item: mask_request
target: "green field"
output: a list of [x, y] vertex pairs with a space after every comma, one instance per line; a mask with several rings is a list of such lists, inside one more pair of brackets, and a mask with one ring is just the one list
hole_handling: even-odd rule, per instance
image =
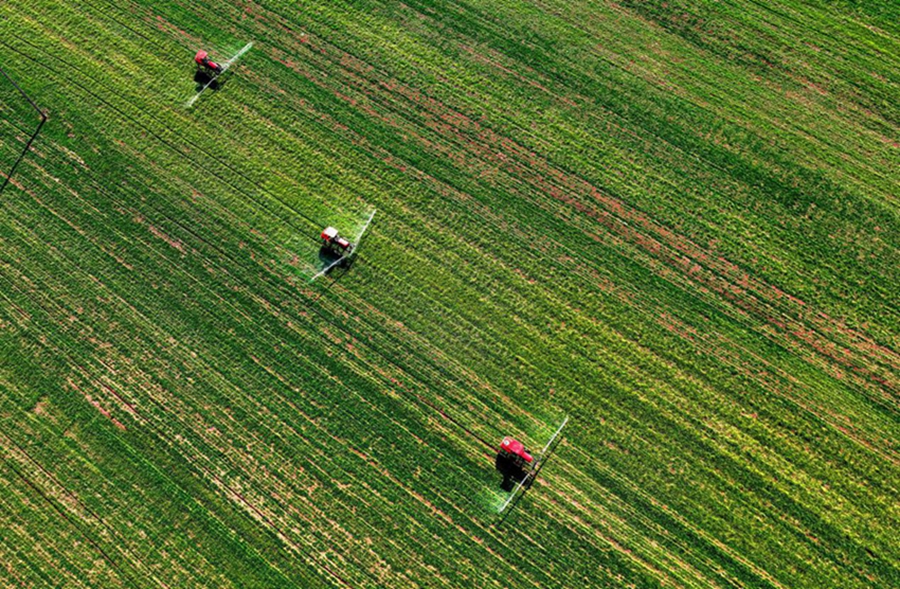
[[[654, 587], [888, 588], [900, 586], [900, 5], [890, 0], [620, 0], [408, 0], [404, 2], [248, 0], [13, 0], [0, 4], [0, 65], [50, 116], [0, 200], [0, 587], [436, 587], [511, 588]], [[531, 489], [504, 519], [493, 451], [505, 434], [538, 449], [566, 414], [571, 418], [562, 441]], [[351, 234], [373, 207], [379, 210], [353, 265], [316, 281], [318, 232], [329, 223]], [[0, 171], [11, 167], [38, 118], [0, 76]], [[254, 46], [226, 75], [226, 83], [185, 107], [195, 92], [193, 54], [202, 48], [222, 62], [252, 40]]]

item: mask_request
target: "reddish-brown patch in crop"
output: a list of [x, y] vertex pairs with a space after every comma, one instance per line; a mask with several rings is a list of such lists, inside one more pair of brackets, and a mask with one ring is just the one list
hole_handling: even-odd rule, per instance
[[37, 415], [45, 415], [47, 412], [48, 399], [46, 397], [42, 397], [36, 404], [33, 409], [33, 412]]
[[183, 45], [196, 48], [200, 48], [202, 44], [202, 39], [187, 32], [177, 27], [163, 18], [164, 17], [158, 15], [152, 16], [147, 16], [143, 17], [145, 22], [161, 31], [169, 34], [179, 39]]
[[119, 421], [106, 409], [88, 393], [81, 390], [70, 377], [67, 381], [70, 386], [79, 393], [105, 417], [111, 421], [117, 428], [123, 431], [127, 430], [126, 426]]
[[768, 360], [726, 337], [714, 332], [696, 330], [670, 315], [663, 313], [658, 318], [658, 323], [687, 340], [704, 352], [748, 379], [757, 383], [761, 388], [769, 393], [787, 399], [830, 425], [837, 431], [895, 464], [900, 463], [900, 459], [878, 447], [872, 439], [873, 432], [862, 430], [853, 426], [847, 416], [836, 413], [820, 405], [815, 404], [814, 398], [805, 392], [805, 385], [792, 374], [777, 367]]
[[131, 404], [127, 402], [110, 386], [102, 382], [100, 384], [103, 388], [105, 390], [118, 400], [122, 408], [129, 413], [136, 417], [140, 417], [135, 407]]
[[167, 234], [153, 225], [148, 225], [149, 231], [156, 237], [166, 242], [167, 244], [181, 252], [184, 253], [185, 250], [181, 241], [171, 237]]
[[[835, 328], [834, 320], [809, 308], [804, 302], [754, 278], [740, 267], [659, 223], [621, 200], [603, 192], [581, 178], [556, 168], [553, 163], [512, 139], [501, 135], [437, 99], [396, 79], [381, 75], [369, 63], [329, 45], [323, 52], [331, 62], [329, 79], [312, 80], [324, 88], [331, 87], [336, 96], [377, 120], [401, 130], [405, 138], [416, 142], [462, 169], [475, 170], [489, 182], [504, 182], [507, 187], [545, 208], [545, 204], [515, 187], [530, 187], [598, 221], [613, 235], [644, 250], [652, 257], [654, 270], [681, 283], [680, 273], [688, 277], [700, 291], [716, 293], [733, 306], [732, 312], [743, 318], [754, 317], [778, 329], [765, 331], [777, 339], [789, 338], [804, 345], [811, 352], [880, 384], [896, 388], [892, 375], [883, 373], [877, 362], [900, 367], [900, 356], [882, 346], [859, 343], [868, 340], [864, 335]], [[391, 110], [416, 114], [420, 126], [433, 131], [441, 140], [428, 138], [415, 129], [416, 124], [388, 114]], [[409, 166], [389, 155], [382, 155], [398, 169], [408, 170]], [[587, 203], [586, 198], [591, 198], [602, 207], [599, 211]], [[367, 99], [358, 94], [348, 95], [345, 88], [363, 92]], [[455, 198], [470, 200], [468, 195], [454, 191]], [[804, 353], [803, 358], [814, 362], [812, 354]], [[508, 175], [501, 178], [501, 170]]]
[[[535, 79], [526, 76], [499, 63], [503, 56], [495, 50], [490, 48], [484, 48], [481, 50], [489, 55], [486, 55], [465, 44], [460, 44], [459, 47], [476, 61], [484, 64], [501, 72], [507, 76], [513, 78], [542, 92], [551, 96], [569, 106], [575, 107], [579, 105], [573, 100], [567, 96], [561, 95], [549, 89]], [[531, 67], [524, 66], [529, 73], [536, 77], [539, 75]]]
[[[707, 270], [701, 277], [706, 284], [746, 311], [783, 328], [788, 336], [802, 321], [811, 323], [815, 329], [807, 329], [806, 333], [818, 342], [817, 351], [830, 345], [842, 348], [843, 354], [828, 356], [834, 361], [848, 365], [862, 360], [861, 355], [871, 360], [871, 352], [877, 351], [881, 361], [885, 361], [884, 354], [892, 366], [900, 366], [900, 357], [882, 347], [860, 346], [851, 341], [839, 345], [828, 340], [844, 331], [834, 329], [831, 317], [812, 315], [802, 309], [808, 305], [796, 297], [785, 295], [792, 315], [800, 315], [799, 320], [785, 317], [774, 308], [767, 308], [778, 300], [770, 294], [777, 288], [752, 278], [748, 272], [721, 256], [712, 256], [700, 246], [666, 228], [618, 199], [605, 194], [581, 179], [564, 173], [521, 145], [484, 128], [461, 113], [448, 108], [437, 100], [393, 80], [380, 83], [386, 89], [392, 90], [418, 105], [437, 115], [437, 119], [426, 120], [425, 124], [444, 136], [454, 137], [472, 151], [476, 161], [493, 161], [501, 168], [505, 167], [510, 174], [530, 182], [556, 199], [575, 207], [578, 211], [589, 214], [653, 255], [680, 266], [689, 259], [694, 261], [690, 268], [696, 273], [705, 266]], [[605, 207], [615, 220], [586, 207], [575, 194], [590, 194]], [[874, 374], [877, 368], [870, 366], [855, 366], [869, 377], [890, 382], [890, 377]], [[472, 167], [473, 161], [454, 150], [451, 155], [460, 166]], [[676, 259], [662, 245], [685, 255], [686, 259]], [[348, 66], [357, 62], [352, 59], [342, 59], [341, 63]], [[869, 339], [852, 331], [854, 339]], [[649, 235], [655, 235], [663, 241], [652, 239]], [[630, 229], [629, 224], [635, 224], [637, 229]], [[439, 119], [448, 124], [437, 124]], [[498, 145], [502, 147], [502, 151], [495, 150]]]

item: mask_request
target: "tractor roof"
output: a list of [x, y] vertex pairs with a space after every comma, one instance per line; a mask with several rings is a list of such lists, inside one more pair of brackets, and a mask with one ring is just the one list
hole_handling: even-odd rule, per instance
[[519, 441], [507, 436], [502, 440], [501, 447], [502, 450], [522, 457], [530, 462], [531, 457], [527, 452], [524, 445]]
[[333, 227], [326, 227], [322, 232], [322, 238], [333, 239], [338, 235], [337, 229]]

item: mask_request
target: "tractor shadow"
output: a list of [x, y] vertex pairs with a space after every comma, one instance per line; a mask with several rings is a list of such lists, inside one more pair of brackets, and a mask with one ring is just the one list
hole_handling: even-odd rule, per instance
[[228, 80], [224, 78], [225, 74], [220, 75], [218, 78], [214, 79], [210, 73], [204, 70], [199, 69], [196, 70], [193, 78], [196, 84], [196, 91], [200, 91], [208, 85], [208, 90], [216, 91], [222, 88]]
[[506, 492], [512, 492], [516, 485], [527, 477], [527, 472], [516, 464], [511, 460], [498, 454], [495, 460], [495, 466], [497, 470], [503, 477], [501, 484], [501, 489]]
[[319, 251], [318, 258], [322, 269], [328, 268], [325, 275], [330, 275], [339, 270], [339, 275], [342, 275], [354, 264], [355, 256], [343, 256], [327, 246], [322, 246]]

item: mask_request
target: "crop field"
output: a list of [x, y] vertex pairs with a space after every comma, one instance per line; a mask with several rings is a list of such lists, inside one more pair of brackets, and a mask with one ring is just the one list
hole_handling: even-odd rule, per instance
[[[406, 0], [402, 2], [249, 0], [10, 0], [0, 4], [0, 65], [49, 116], [0, 198], [0, 587], [349, 587], [544, 588], [631, 587], [889, 588], [900, 583], [900, 2], [808, 0]], [[514, 436], [537, 452], [566, 415], [569, 426], [531, 488], [508, 512], [493, 458], [502, 436]], [[40, 119], [0, 75], [0, 171], [8, 173]], [[326, 224], [354, 236], [374, 208], [377, 213], [351, 266], [310, 281], [322, 265], [318, 236]], [[194, 53], [201, 49], [223, 62], [253, 42], [217, 85], [196, 96]]]

